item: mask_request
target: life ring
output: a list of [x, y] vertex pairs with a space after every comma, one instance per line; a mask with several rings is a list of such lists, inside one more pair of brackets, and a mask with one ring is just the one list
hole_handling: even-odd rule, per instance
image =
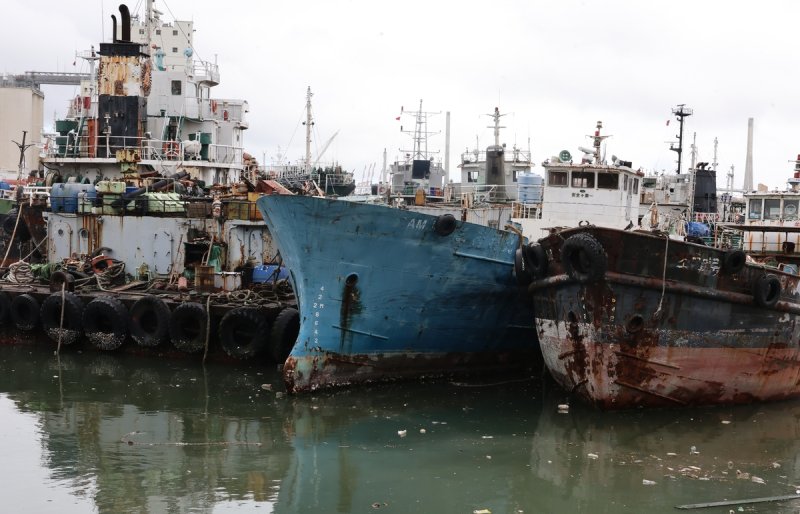
[[378, 187], [378, 193], [379, 195], [383, 195], [386, 194], [387, 190], [388, 189], [384, 186], [382, 185]]
[[217, 102], [216, 100], [212, 100], [210, 101], [211, 109], [212, 113], [215, 114], [217, 113]]
[[87, 338], [96, 348], [103, 350], [114, 350], [123, 345], [128, 333], [128, 311], [120, 300], [110, 296], [98, 296], [88, 303], [83, 314], [84, 331]]
[[12, 302], [11, 298], [7, 292], [0, 291], [0, 326], [5, 326], [11, 319], [11, 312], [12, 314], [11, 306]]
[[441, 236], [446, 236], [451, 234], [456, 228], [456, 222], [455, 217], [451, 214], [444, 214], [437, 217], [434, 223], [433, 227], [435, 232]]
[[164, 155], [169, 158], [175, 158], [179, 156], [179, 149], [180, 147], [178, 141], [165, 141], [162, 146]]
[[82, 334], [82, 321], [84, 306], [80, 298], [72, 292], [67, 291], [63, 293], [63, 324], [62, 323], [62, 294], [61, 291], [50, 294], [42, 303], [40, 313], [42, 327], [46, 335], [55, 342], [60, 340], [62, 344], [70, 345], [78, 341]]
[[280, 311], [273, 323], [270, 335], [272, 357], [277, 363], [282, 364], [285, 362], [296, 342], [300, 328], [300, 317], [297, 309], [288, 307]]
[[39, 320], [39, 303], [31, 294], [22, 294], [17, 296], [12, 300], [11, 309], [12, 319], [17, 329], [21, 331], [30, 331], [37, 327]]
[[267, 347], [269, 334], [269, 324], [262, 310], [251, 307], [237, 307], [226, 312], [219, 323], [218, 332], [221, 348], [230, 356], [237, 359], [248, 359], [254, 357]]
[[50, 278], [50, 292], [60, 292], [63, 287], [66, 291], [73, 292], [75, 279], [74, 276], [67, 272], [63, 271], [54, 271]]
[[530, 268], [524, 253], [523, 248], [517, 248], [515, 252], [514, 269], [518, 285], [523, 287], [528, 285], [532, 282], [533, 278]]
[[580, 233], [573, 235], [566, 239], [561, 248], [561, 261], [567, 275], [571, 278], [581, 283], [589, 283], [598, 281], [602, 279], [607, 268], [607, 255], [601, 244], [589, 233]]
[[726, 251], [723, 257], [721, 269], [728, 274], [734, 274], [740, 272], [745, 267], [746, 261], [746, 254], [743, 250], [737, 249], [733, 249]]
[[548, 259], [545, 251], [541, 244], [535, 242], [529, 244], [523, 248], [524, 255], [529, 267], [530, 272], [535, 279], [543, 278], [547, 274], [548, 266]]
[[114, 260], [111, 258], [103, 254], [101, 254], [92, 258], [91, 263], [91, 267], [95, 274], [101, 274], [109, 268], [114, 265]]
[[170, 310], [166, 302], [155, 296], [144, 296], [136, 301], [131, 307], [129, 313], [129, 328], [131, 336], [138, 345], [145, 347], [156, 347], [169, 340], [169, 332]]
[[205, 308], [202, 304], [194, 302], [188, 302], [179, 304], [172, 313], [169, 324], [169, 331], [172, 344], [179, 350], [188, 353], [196, 353], [201, 351], [205, 348], [206, 327], [208, 319], [208, 314]]
[[762, 307], [772, 307], [777, 303], [781, 295], [781, 285], [780, 280], [775, 274], [766, 274], [759, 277], [755, 282], [753, 288], [753, 297], [756, 304]]

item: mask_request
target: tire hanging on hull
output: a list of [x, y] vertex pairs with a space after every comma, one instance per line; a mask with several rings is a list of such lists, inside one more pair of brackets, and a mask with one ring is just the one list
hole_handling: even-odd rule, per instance
[[130, 333], [135, 342], [142, 347], [155, 347], [169, 341], [170, 308], [162, 299], [155, 296], [144, 296], [133, 304], [129, 312]]
[[590, 283], [599, 281], [604, 277], [607, 267], [607, 255], [600, 242], [589, 233], [579, 233], [568, 237], [561, 247], [561, 261], [567, 275], [574, 280], [580, 283]]
[[197, 353], [203, 350], [205, 346], [205, 338], [208, 315], [205, 308], [202, 304], [194, 302], [189, 302], [181, 304], [175, 308], [170, 319], [169, 326], [169, 331], [171, 340], [176, 349], [188, 353]]
[[280, 311], [273, 324], [270, 336], [271, 353], [274, 360], [279, 364], [283, 364], [286, 360], [295, 344], [299, 333], [300, 325], [300, 317], [297, 309], [288, 307]]
[[107, 296], [99, 296], [92, 300], [84, 309], [83, 318], [84, 331], [91, 344], [101, 350], [114, 350], [123, 345], [128, 333], [128, 314], [127, 310], [121, 301], [113, 297]]
[[42, 303], [40, 313], [42, 327], [46, 335], [52, 340], [67, 345], [73, 344], [79, 340], [83, 332], [82, 320], [84, 308], [83, 303], [79, 297], [73, 293], [65, 291], [63, 297], [63, 324], [62, 320], [62, 292], [55, 292], [48, 296]]
[[11, 307], [12, 303], [12, 299], [8, 293], [0, 290], [0, 326], [6, 326], [10, 324], [12, 319], [12, 311]]
[[21, 331], [32, 331], [39, 324], [39, 313], [40, 307], [38, 302], [32, 295], [26, 294], [22, 294], [15, 297], [11, 304], [11, 311], [12, 319], [17, 329]]
[[262, 310], [257, 308], [249, 307], [237, 307], [226, 312], [219, 323], [218, 332], [221, 348], [230, 356], [237, 359], [248, 359], [254, 357], [260, 353], [269, 345], [269, 324]]

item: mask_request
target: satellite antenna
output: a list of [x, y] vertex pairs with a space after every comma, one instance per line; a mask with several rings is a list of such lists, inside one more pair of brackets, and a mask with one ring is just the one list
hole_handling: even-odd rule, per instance
[[570, 161], [572, 157], [569, 151], [567, 150], [562, 150], [559, 154], [558, 159], [562, 162], [566, 162]]

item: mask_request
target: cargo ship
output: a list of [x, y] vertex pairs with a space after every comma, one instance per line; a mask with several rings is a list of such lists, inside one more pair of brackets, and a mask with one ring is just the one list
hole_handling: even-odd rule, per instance
[[531, 312], [519, 290], [513, 271], [515, 256], [523, 241], [519, 234], [460, 221], [448, 214], [436, 216], [383, 206], [306, 196], [268, 195], [256, 202], [279, 250], [297, 298], [300, 320], [298, 338], [285, 343], [292, 348], [282, 370], [288, 391], [299, 392], [358, 383], [415, 377], [491, 371], [510, 373], [541, 364]]

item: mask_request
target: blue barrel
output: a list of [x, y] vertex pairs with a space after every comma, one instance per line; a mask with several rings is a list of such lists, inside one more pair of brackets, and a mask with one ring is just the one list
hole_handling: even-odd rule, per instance
[[[252, 283], [262, 283], [273, 280], [279, 280], [288, 278], [289, 274], [287, 269], [282, 266], [263, 264], [253, 268]], [[277, 268], [277, 277], [273, 276], [274, 272], [275, 274]]]
[[524, 172], [526, 173], [520, 173], [517, 178], [518, 182], [518, 195], [519, 201], [526, 204], [542, 202], [543, 183], [543, 179], [541, 176], [534, 173]]
[[59, 183], [53, 185], [50, 192], [51, 211], [55, 213], [78, 213], [78, 197], [79, 193], [85, 192], [85, 198], [91, 200], [96, 198], [96, 190], [94, 184], [66, 183]]

